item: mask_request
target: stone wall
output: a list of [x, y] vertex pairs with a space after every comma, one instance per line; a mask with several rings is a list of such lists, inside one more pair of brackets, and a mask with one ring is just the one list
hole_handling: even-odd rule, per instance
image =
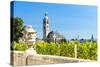
[[26, 65], [26, 61], [25, 63], [26, 59], [24, 57], [23, 59], [23, 54], [24, 52], [19, 51], [21, 52], [17, 51], [13, 51], [12, 53], [11, 51], [10, 57], [11, 61], [10, 59], [11, 63], [10, 64], [14, 66], [19, 66]]
[[75, 63], [80, 62], [90, 62], [91, 60], [78, 59], [66, 57], [57, 56], [45, 55], [38, 55], [40, 54], [34, 55], [30, 55], [26, 57], [23, 56], [24, 52], [19, 51], [21, 52], [17, 51], [13, 51], [12, 53], [11, 51], [11, 65], [16, 66], [21, 66], [25, 65], [23, 66], [27, 65], [31, 65], [44, 64], [51, 64], [64, 63], [72, 63], [77, 62]]
[[63, 63], [67, 63], [80, 62], [78, 60], [65, 58], [65, 57], [54, 56], [46, 55], [41, 55], [33, 56], [31, 55], [27, 57], [27, 65], [40, 64], [52, 64]]

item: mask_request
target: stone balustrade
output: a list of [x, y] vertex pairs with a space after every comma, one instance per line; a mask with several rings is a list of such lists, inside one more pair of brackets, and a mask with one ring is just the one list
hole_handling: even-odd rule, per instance
[[44, 55], [37, 54], [35, 55], [30, 55], [26, 57], [23, 56], [24, 52], [18, 51], [12, 51], [11, 54], [11, 65], [16, 66], [20, 66], [31, 65], [44, 64], [51, 64], [64, 63], [71, 63], [84, 62], [94, 62], [90, 60], [79, 59], [75, 58], [64, 57], [60, 56]]

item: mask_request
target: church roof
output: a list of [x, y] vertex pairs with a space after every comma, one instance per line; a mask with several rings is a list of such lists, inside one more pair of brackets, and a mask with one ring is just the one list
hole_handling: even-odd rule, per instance
[[54, 31], [50, 31], [48, 35], [52, 34], [56, 34], [55, 33]]
[[56, 39], [57, 38], [65, 39], [64, 36], [57, 32], [52, 31], [50, 32], [49, 33], [47, 37], [48, 38], [53, 37], [55, 34]]

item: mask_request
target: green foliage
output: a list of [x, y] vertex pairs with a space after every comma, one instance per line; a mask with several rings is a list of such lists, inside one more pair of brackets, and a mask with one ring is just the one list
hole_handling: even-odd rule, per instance
[[78, 45], [78, 52], [77, 50], [78, 54], [78, 58], [89, 59], [93, 60], [97, 60], [97, 42], [89, 42], [87, 41], [83, 43], [80, 43], [80, 45]]
[[11, 50], [23, 51], [27, 49], [27, 45], [23, 43], [12, 42], [11, 46]]
[[59, 50], [58, 45], [54, 44], [56, 43], [50, 42], [52, 43], [43, 42], [40, 42], [36, 43], [36, 50], [39, 54], [43, 54], [54, 55], [59, 55]]
[[65, 43], [67, 42], [62, 42], [64, 43], [60, 43], [60, 54], [61, 56], [74, 57], [74, 45], [70, 42]]
[[23, 24], [24, 23], [22, 19], [18, 17], [14, 17], [16, 18], [11, 18], [11, 35], [12, 39], [11, 37], [11, 42], [15, 41], [18, 42], [19, 38], [22, 37], [22, 31], [24, 27]]
[[66, 42], [56, 43], [50, 42], [52, 43], [44, 42], [37, 42], [36, 45], [36, 50], [39, 54], [43, 54], [46, 55], [44, 54], [54, 55], [63, 56], [70, 57], [74, 57], [75, 53], [74, 52], [74, 46], [77, 45], [77, 58], [86, 59], [97, 60], [97, 42], [95, 42], [97, 41], [93, 42], [88, 41], [80, 43], [80, 42], [76, 40], [74, 41]]
[[[34, 47], [37, 53], [47, 55], [55, 55], [59, 56], [72, 57], [74, 58], [75, 57], [74, 54], [75, 56], [74, 50], [74, 46], [77, 45], [77, 58], [84, 59], [98, 60], [97, 59], [97, 42], [96, 41], [92, 42], [88, 41], [80, 43], [81, 42], [74, 40], [76, 41], [70, 41], [57, 43], [51, 42], [50, 43], [46, 42], [36, 42], [36, 45], [35, 43]], [[11, 46], [12, 50], [16, 50], [23, 51], [27, 49], [27, 45], [26, 44], [13, 42]]]

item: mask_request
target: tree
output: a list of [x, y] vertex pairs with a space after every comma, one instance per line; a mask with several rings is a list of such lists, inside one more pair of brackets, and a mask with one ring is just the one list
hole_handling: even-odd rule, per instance
[[18, 17], [12, 17], [11, 20], [11, 42], [15, 41], [18, 42], [19, 38], [22, 37], [23, 33], [22, 35], [22, 30], [24, 30], [23, 27], [24, 29], [23, 23], [24, 23], [22, 19]]

